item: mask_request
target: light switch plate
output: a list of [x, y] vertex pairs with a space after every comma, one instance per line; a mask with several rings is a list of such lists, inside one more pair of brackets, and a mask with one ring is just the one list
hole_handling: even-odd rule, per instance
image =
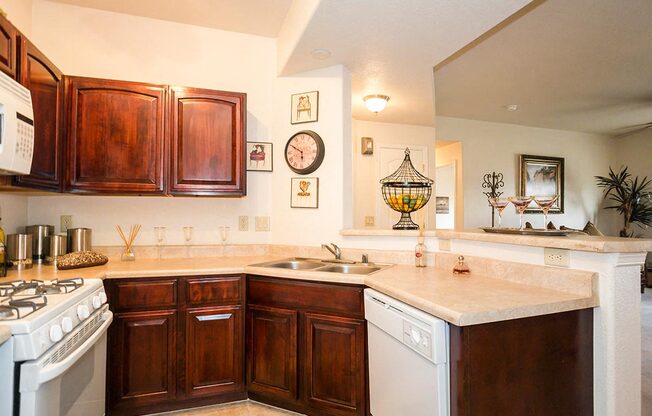
[[256, 216], [255, 219], [255, 231], [260, 232], [265, 232], [270, 231], [270, 217], [268, 216]]
[[249, 217], [247, 216], [239, 216], [239, 218], [238, 227], [239, 231], [248, 231], [249, 227]]
[[365, 216], [365, 226], [371, 226], [371, 227], [375, 225], [375, 217], [373, 216]]
[[60, 218], [60, 232], [63, 233], [67, 232], [68, 229], [72, 228], [72, 215], [61, 215]]
[[570, 267], [570, 254], [569, 250], [565, 249], [549, 248], [544, 248], [544, 264], [546, 265], [564, 267]]

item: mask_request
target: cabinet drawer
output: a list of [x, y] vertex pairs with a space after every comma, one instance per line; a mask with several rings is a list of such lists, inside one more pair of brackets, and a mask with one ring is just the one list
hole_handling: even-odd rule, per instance
[[148, 309], [168, 307], [174, 307], [177, 302], [177, 279], [169, 279], [171, 280], [141, 281], [118, 282], [114, 283], [114, 293], [113, 306], [117, 311], [121, 310], [140, 309]]
[[364, 318], [363, 293], [363, 286], [347, 285], [332, 283], [320, 283], [297, 280], [270, 278], [255, 276], [249, 276], [247, 282], [247, 297], [249, 303], [271, 306], [283, 306], [288, 308], [348, 315], [360, 318]]
[[241, 276], [222, 276], [218, 277], [192, 278], [186, 279], [186, 300], [187, 304], [193, 306], [205, 304], [237, 304], [241, 303]]

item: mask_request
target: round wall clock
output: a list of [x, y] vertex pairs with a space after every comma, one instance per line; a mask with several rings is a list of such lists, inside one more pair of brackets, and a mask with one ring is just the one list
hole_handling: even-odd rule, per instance
[[293, 135], [288, 141], [285, 148], [285, 158], [288, 165], [293, 172], [303, 175], [310, 174], [319, 168], [323, 161], [325, 150], [324, 142], [318, 134], [313, 131], [308, 130], [304, 130]]

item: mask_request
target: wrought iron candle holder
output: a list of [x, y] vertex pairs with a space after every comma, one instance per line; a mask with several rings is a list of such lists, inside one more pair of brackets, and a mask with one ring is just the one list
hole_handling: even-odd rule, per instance
[[417, 171], [411, 163], [409, 148], [406, 148], [404, 160], [396, 171], [390, 175], [380, 180], [381, 185], [381, 191], [386, 204], [393, 210], [401, 213], [401, 218], [392, 228], [396, 230], [418, 230], [420, 226], [412, 221], [410, 213], [418, 210], [427, 204], [431, 196], [433, 180], [426, 177]]
[[504, 187], [503, 174], [501, 173], [492, 172], [484, 175], [483, 180], [482, 188], [489, 190], [482, 193], [487, 196], [488, 203], [491, 208], [491, 217], [492, 227], [494, 227], [494, 219], [495, 209], [493, 205], [488, 201], [493, 198], [498, 198], [504, 193], [498, 191], [499, 188]]

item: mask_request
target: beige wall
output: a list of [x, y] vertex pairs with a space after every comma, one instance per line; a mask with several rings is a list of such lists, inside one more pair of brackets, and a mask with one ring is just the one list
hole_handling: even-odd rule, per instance
[[[641, 179], [646, 176], [652, 180], [652, 129], [646, 129], [640, 133], [620, 139], [616, 139], [616, 149], [615, 158], [612, 166], [615, 171], [622, 165], [628, 166], [628, 171], [635, 177], [637, 176]], [[642, 228], [636, 232], [646, 238], [652, 238], [652, 228]]]
[[[205, 28], [72, 6], [46, 1], [34, 2], [32, 40], [65, 74], [247, 92], [247, 138], [251, 141], [268, 141], [272, 140], [273, 108], [273, 90], [276, 77], [276, 51], [274, 39]], [[43, 222], [59, 225], [59, 215], [72, 214], [75, 226], [93, 226], [96, 244], [118, 244], [120, 240], [114, 230], [115, 224], [141, 223], [144, 230], [139, 243], [154, 243], [153, 227], [158, 225], [169, 226], [169, 243], [183, 243], [181, 226], [192, 225], [198, 230], [195, 242], [218, 242], [217, 225], [231, 225], [231, 242], [264, 242], [270, 240], [270, 233], [253, 231], [254, 216], [270, 216], [272, 207], [272, 173], [248, 172], [248, 195], [244, 198], [198, 198], [63, 196], [29, 197], [29, 222]], [[250, 232], [237, 232], [238, 215], [250, 215]], [[275, 169], [283, 169], [277, 162]]]
[[[506, 195], [513, 195], [517, 192], [518, 172], [518, 154], [525, 154], [565, 157], [565, 213], [549, 217], [557, 226], [564, 225], [575, 228], [582, 228], [587, 221], [592, 221], [605, 233], [615, 232], [612, 216], [601, 209], [602, 201], [601, 191], [595, 186], [594, 175], [605, 174], [611, 161], [615, 150], [613, 140], [605, 136], [576, 132], [536, 128], [514, 125], [444, 117], [437, 117], [437, 139], [462, 141], [464, 169], [464, 227], [470, 228], [490, 225], [490, 209], [487, 205], [481, 186], [484, 174], [494, 171], [503, 173], [505, 177], [505, 186], [502, 190]], [[507, 226], [518, 226], [518, 217], [513, 209], [506, 209], [503, 224]], [[526, 220], [542, 227], [543, 220], [541, 215], [526, 215]]]
[[[373, 122], [358, 120], [353, 120], [352, 154], [353, 164], [353, 228], [373, 228], [365, 226], [365, 216], [374, 216], [376, 212], [376, 198], [381, 189], [376, 180], [377, 150], [380, 146], [392, 144], [405, 145], [420, 145], [428, 148], [428, 163], [429, 169], [428, 176], [434, 179], [435, 165], [434, 128], [426, 126]], [[361, 137], [372, 137], [374, 141], [374, 155], [361, 155]], [[430, 227], [434, 226], [434, 201], [426, 206], [428, 210], [428, 223]]]
[[0, 8], [7, 14], [7, 18], [23, 33], [29, 37], [31, 35], [32, 23], [32, 14], [33, 0], [0, 0]]

